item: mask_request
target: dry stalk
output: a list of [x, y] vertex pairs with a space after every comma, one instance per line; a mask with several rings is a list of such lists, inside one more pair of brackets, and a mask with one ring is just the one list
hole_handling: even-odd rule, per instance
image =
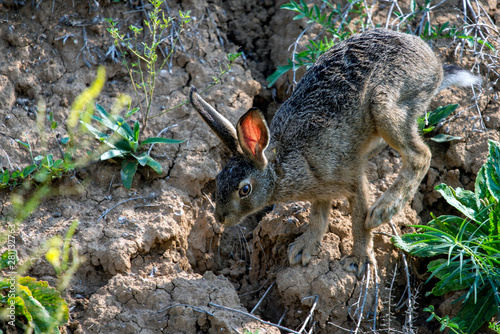
[[283, 326], [279, 325], [269, 322], [263, 320], [247, 312], [223, 306], [210, 302], [209, 305], [212, 306], [226, 310], [237, 313], [245, 315], [264, 324], [272, 326], [280, 329], [287, 332], [287, 333], [298, 334], [302, 334], [298, 332]]
[[[401, 253], [407, 280], [406, 291], [408, 295], [407, 302], [407, 309], [405, 323], [405, 327], [409, 329], [408, 333], [415, 333], [412, 329], [413, 319], [413, 311], [415, 307], [415, 300], [412, 294], [411, 284], [411, 280], [408, 263], [405, 255], [402, 251]], [[398, 236], [398, 234], [395, 226], [391, 220], [390, 225], [394, 235]]]
[[263, 295], [259, 301], [255, 306], [250, 313], [252, 314], [257, 310], [261, 303], [267, 295], [273, 286], [274, 286], [275, 282], [273, 282], [268, 288]]
[[120, 205], [134, 200], [146, 198], [148, 196], [139, 196], [141, 197], [136, 197], [124, 200], [116, 204], [110, 208], [105, 211], [98, 219], [96, 222], [98, 222], [103, 218], [111, 211], [115, 208]]
[[[310, 311], [303, 324], [299, 330], [299, 333], [303, 333], [302, 332], [305, 328], [307, 324], [312, 318], [313, 314], [318, 302], [319, 296], [320, 295], [316, 295], [314, 296], [306, 297], [301, 300], [303, 300], [309, 298], [314, 298], [313, 304], [311, 307]], [[311, 331], [314, 327], [314, 322], [311, 329]]]

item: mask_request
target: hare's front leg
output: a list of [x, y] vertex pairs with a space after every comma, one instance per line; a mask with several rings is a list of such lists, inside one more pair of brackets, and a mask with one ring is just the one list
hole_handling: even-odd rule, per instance
[[331, 206], [331, 201], [316, 201], [311, 203], [312, 204], [311, 211], [309, 218], [309, 228], [288, 247], [288, 254], [289, 260], [292, 265], [301, 262], [304, 266], [310, 261], [311, 255], [318, 252], [321, 244], [322, 239], [327, 229]]

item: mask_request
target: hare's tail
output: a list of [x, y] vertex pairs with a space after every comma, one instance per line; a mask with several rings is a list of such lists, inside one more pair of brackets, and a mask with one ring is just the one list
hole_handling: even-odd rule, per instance
[[443, 67], [444, 73], [444, 77], [440, 87], [439, 86], [439, 91], [451, 86], [466, 87], [472, 85], [480, 85], [483, 80], [479, 77], [474, 75], [458, 66], [454, 65], [444, 65]]

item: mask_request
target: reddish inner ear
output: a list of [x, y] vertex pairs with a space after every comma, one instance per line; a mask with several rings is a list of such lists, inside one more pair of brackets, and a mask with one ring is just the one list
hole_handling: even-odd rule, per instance
[[262, 132], [261, 121], [258, 115], [254, 114], [255, 113], [251, 113], [240, 123], [241, 129], [244, 135], [244, 139], [246, 144], [250, 149], [255, 156], [256, 154], [256, 148], [257, 144], [263, 145], [260, 142], [262, 138]]

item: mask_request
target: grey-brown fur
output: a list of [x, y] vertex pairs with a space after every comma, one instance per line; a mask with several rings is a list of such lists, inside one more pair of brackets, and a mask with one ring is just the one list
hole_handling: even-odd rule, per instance
[[[309, 229], [289, 247], [289, 262], [307, 264], [318, 247], [327, 228], [332, 198], [347, 197], [351, 209], [354, 241], [353, 254], [345, 259], [346, 266], [361, 272], [366, 262], [374, 260], [371, 230], [381, 224], [390, 220], [413, 195], [429, 167], [431, 152], [419, 136], [416, 118], [425, 113], [432, 98], [443, 87], [442, 83], [461, 86], [480, 80], [458, 67], [447, 67], [445, 72], [441, 62], [427, 45], [417, 37], [385, 30], [376, 29], [352, 37], [336, 45], [321, 57], [303, 76], [292, 95], [278, 110], [271, 123], [269, 137], [257, 137], [247, 142], [253, 131], [246, 132], [245, 120], [249, 119], [267, 135], [267, 127], [261, 114], [250, 110], [239, 121], [237, 127], [216, 133], [226, 143], [239, 142], [239, 148], [232, 148], [234, 156], [217, 177], [216, 216], [219, 221], [232, 225], [239, 223], [245, 216], [273, 203], [294, 200], [306, 200], [312, 203]], [[368, 183], [364, 169], [368, 158], [379, 151], [387, 143], [402, 155], [403, 166], [399, 176], [392, 186], [370, 207], [368, 201]], [[208, 123], [207, 119], [222, 117], [192, 90], [191, 99], [196, 109]], [[468, 78], [464, 84], [453, 78]], [[249, 195], [241, 196], [249, 189], [244, 186], [252, 187]]]

